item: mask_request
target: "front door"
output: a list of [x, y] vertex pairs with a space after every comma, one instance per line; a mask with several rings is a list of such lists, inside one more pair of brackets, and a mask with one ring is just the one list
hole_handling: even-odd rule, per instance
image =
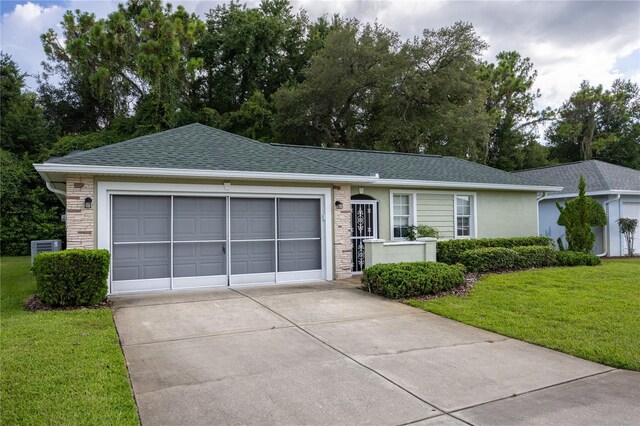
[[352, 272], [359, 273], [364, 269], [365, 263], [365, 249], [364, 240], [369, 239], [374, 239], [378, 238], [378, 223], [377, 212], [378, 208], [377, 201], [373, 200], [352, 200], [351, 203], [352, 262]]

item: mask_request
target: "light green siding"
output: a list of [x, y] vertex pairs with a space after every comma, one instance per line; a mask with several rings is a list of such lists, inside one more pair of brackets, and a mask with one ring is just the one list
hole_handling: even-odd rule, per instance
[[[537, 212], [536, 193], [532, 192], [497, 191], [463, 191], [447, 190], [439, 191], [435, 190], [423, 191], [417, 190], [416, 195], [416, 203], [417, 223], [432, 226], [438, 230], [441, 238], [454, 238], [454, 193], [474, 194], [477, 232], [477, 238], [498, 237], [529, 236], [537, 235]], [[379, 201], [379, 207], [380, 239], [391, 240], [390, 227], [390, 190], [406, 193], [414, 192], [409, 189], [400, 189], [369, 187], [363, 187], [362, 193], [372, 197]], [[352, 186], [352, 196], [360, 193], [359, 187]]]
[[363, 189], [362, 195], [366, 195], [378, 200], [379, 204], [378, 220], [380, 228], [379, 231], [379, 239], [390, 240], [390, 211], [389, 188], [371, 187], [364, 187], [352, 186], [352, 195], [360, 194], [360, 188]]
[[530, 192], [486, 191], [477, 191], [477, 238], [494, 237], [504, 237], [533, 236], [537, 235], [537, 204], [536, 193]]
[[417, 225], [427, 225], [435, 228], [438, 230], [440, 238], [452, 238], [454, 231], [454, 201], [452, 193], [440, 192], [442, 193], [417, 193], [417, 210]]

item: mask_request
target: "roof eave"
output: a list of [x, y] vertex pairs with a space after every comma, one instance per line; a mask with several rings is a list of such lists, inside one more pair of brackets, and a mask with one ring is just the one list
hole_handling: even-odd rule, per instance
[[85, 174], [117, 176], [154, 177], [181, 177], [186, 178], [252, 180], [265, 180], [334, 183], [372, 183], [377, 177], [350, 175], [342, 175], [285, 173], [243, 171], [187, 169], [132, 167], [119, 167], [48, 163], [42, 163], [33, 165], [41, 175], [44, 173]]
[[298, 173], [282, 173], [222, 170], [184, 169], [160, 168], [121, 167], [81, 165], [53, 163], [42, 163], [33, 165], [39, 173], [45, 177], [46, 173], [110, 175], [108, 176], [165, 177], [170, 177], [248, 180], [261, 180], [284, 181], [330, 183], [348, 183], [379, 186], [429, 188], [440, 189], [462, 189], [528, 191], [535, 192], [546, 192], [561, 191], [564, 187], [552, 186], [487, 183], [431, 181], [417, 180], [381, 179], [376, 176], [304, 174]]
[[[640, 190], [606, 190], [602, 191], [587, 191], [584, 195], [591, 196], [614, 195], [636, 195], [640, 196]], [[544, 199], [550, 199], [573, 198], [578, 197], [579, 194], [577, 193], [569, 193], [553, 194], [545, 196]]]
[[374, 185], [402, 187], [416, 187], [440, 189], [470, 189], [487, 190], [485, 189], [498, 190], [524, 191], [539, 192], [551, 192], [560, 191], [564, 188], [560, 186], [532, 185], [509, 184], [487, 183], [465, 182], [451, 182], [435, 181], [413, 180], [379, 179], [374, 182]]

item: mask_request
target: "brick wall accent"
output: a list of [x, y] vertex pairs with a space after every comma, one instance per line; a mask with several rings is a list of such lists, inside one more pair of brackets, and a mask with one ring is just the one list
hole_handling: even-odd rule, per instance
[[[68, 175], [66, 185], [66, 220], [67, 242], [67, 248], [81, 248], [90, 249], [95, 248], [94, 238], [96, 198], [94, 191], [94, 183], [92, 175]], [[87, 197], [93, 198], [92, 208], [88, 209], [84, 208], [84, 202]]]
[[[333, 214], [334, 264], [334, 279], [344, 279], [352, 277], [352, 260], [351, 237], [351, 185], [333, 186], [333, 204], [332, 202]], [[340, 201], [344, 204], [341, 210], [335, 209], [335, 201]]]

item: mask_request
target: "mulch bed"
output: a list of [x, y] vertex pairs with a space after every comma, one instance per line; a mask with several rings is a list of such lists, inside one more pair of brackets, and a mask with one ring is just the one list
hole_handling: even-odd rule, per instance
[[465, 296], [473, 287], [482, 275], [483, 274], [477, 273], [466, 273], [465, 276], [465, 283], [459, 286], [440, 293], [427, 295], [416, 297], [412, 297], [411, 300], [416, 300], [423, 301], [436, 299], [447, 296]]
[[30, 311], [68, 311], [75, 310], [98, 309], [109, 309], [112, 307], [112, 303], [110, 300], [106, 299], [99, 303], [95, 305], [87, 306], [75, 306], [57, 307], [49, 305], [44, 303], [39, 299], [37, 294], [35, 294], [26, 301], [25, 306], [25, 310]]

